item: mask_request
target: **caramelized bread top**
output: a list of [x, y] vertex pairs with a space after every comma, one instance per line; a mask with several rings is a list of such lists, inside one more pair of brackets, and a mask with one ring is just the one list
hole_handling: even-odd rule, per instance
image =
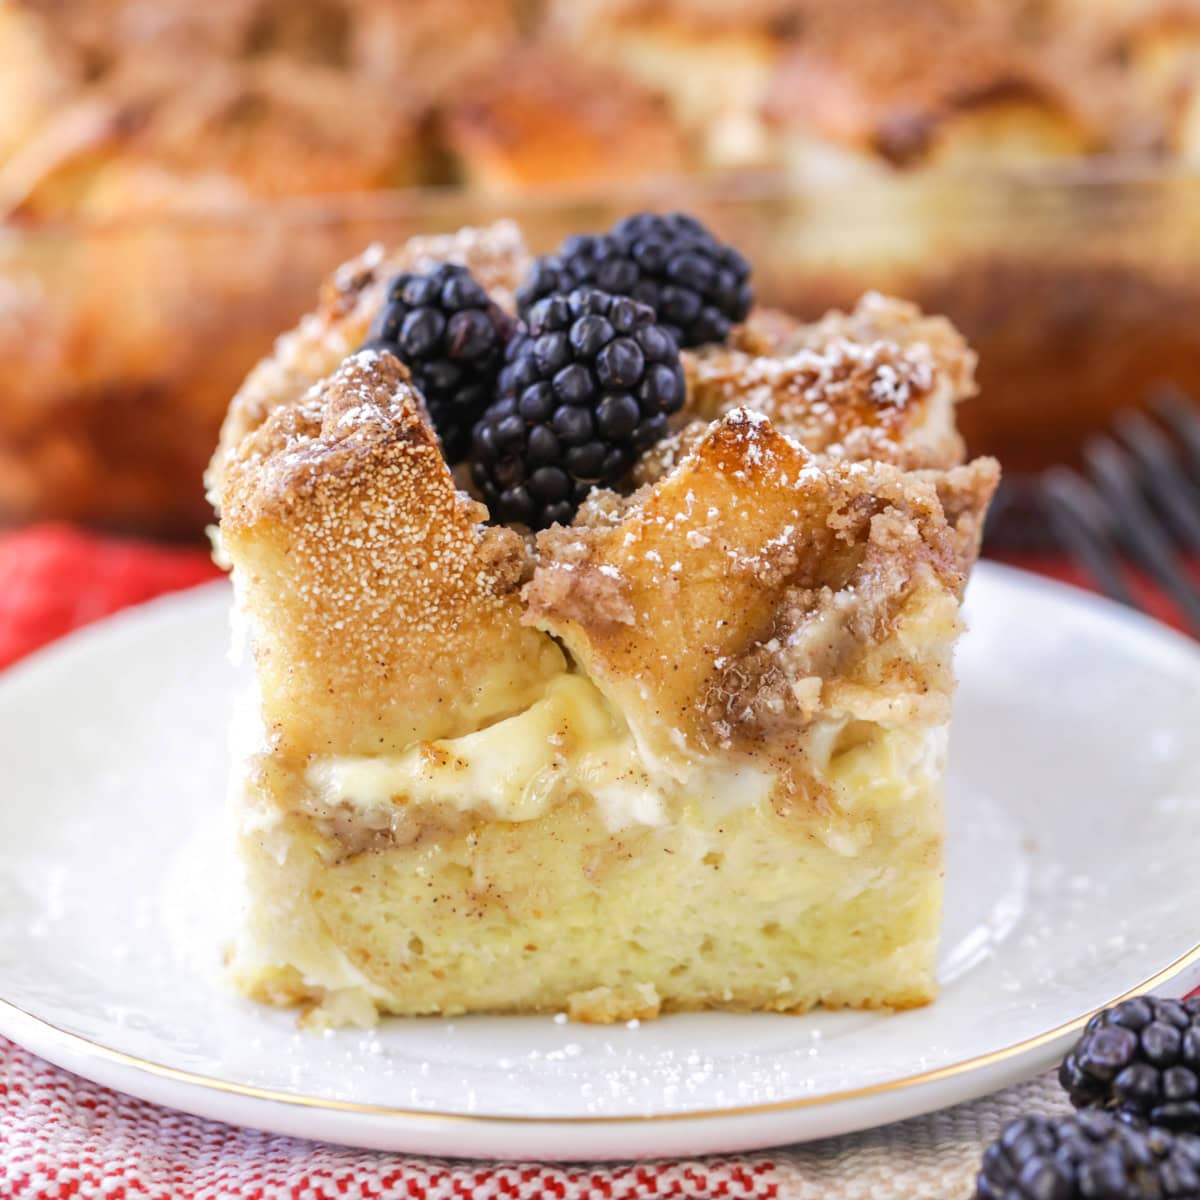
[[492, 64], [465, 85], [454, 102], [447, 105], [444, 121], [448, 148], [457, 157], [470, 184], [492, 191], [520, 190], [561, 181], [594, 182], [683, 173], [690, 168], [686, 144], [662, 97], [603, 65], [572, 61], [558, 45], [539, 45]]
[[[802, 323], [774, 310], [758, 309], [732, 334], [729, 345], [682, 352], [689, 397], [679, 426], [691, 419], [708, 420], [743, 404], [767, 413], [784, 431], [801, 438], [809, 448], [843, 457], [874, 457], [908, 466], [949, 466], [961, 461], [964, 448], [954, 428], [953, 405], [974, 393], [975, 355], [945, 318], [924, 316], [915, 305], [869, 293], [850, 314], [834, 312], [815, 323]], [[277, 406], [294, 403], [364, 341], [370, 324], [383, 305], [388, 281], [400, 271], [426, 269], [439, 260], [466, 264], [501, 306], [513, 311], [515, 290], [531, 259], [516, 225], [505, 220], [483, 229], [465, 228], [454, 234], [418, 237], [388, 252], [378, 245], [338, 268], [322, 287], [317, 309], [278, 339], [272, 353], [252, 370], [230, 405], [207, 477], [210, 498], [219, 511], [221, 474], [227, 454]], [[639, 483], [656, 476], [678, 456], [678, 438], [651, 450], [639, 467]]]
[[[813, 710], [865, 720], [936, 720], [945, 719], [951, 680], [945, 652], [957, 628], [956, 603], [976, 554], [984, 512], [998, 478], [997, 465], [986, 459], [948, 471], [908, 472], [883, 462], [837, 462], [811, 453], [755, 409], [742, 407], [715, 420], [672, 470], [626, 499], [601, 496], [584, 507], [573, 525], [541, 533], [533, 579], [524, 592], [531, 622], [559, 638], [572, 657], [626, 716], [645, 750], [658, 761], [677, 764], [734, 747], [768, 753], [781, 769], [796, 750], [786, 732], [802, 730]], [[895, 638], [905, 623], [928, 622], [932, 606], [941, 625], [924, 652], [917, 636]], [[880, 659], [877, 649], [891, 642], [895, 649]]]
[[562, 654], [550, 638], [522, 625], [518, 588], [526, 566], [526, 544], [510, 529], [486, 526], [486, 509], [457, 489], [406, 369], [389, 355], [364, 352], [352, 356], [296, 403], [277, 406], [236, 444], [226, 462], [221, 483], [221, 548], [235, 566], [235, 579], [252, 632], [265, 721], [286, 752], [388, 753], [418, 741], [461, 734], [531, 704], [546, 677], [563, 670]]
[[531, 703], [551, 676], [573, 667], [589, 676], [623, 715], [647, 756], [682, 777], [699, 757], [732, 750], [763, 757], [785, 775], [816, 712], [841, 721], [944, 721], [951, 683], [948, 654], [957, 627], [957, 607], [999, 471], [990, 459], [962, 466], [952, 406], [973, 389], [973, 356], [947, 323], [880, 296], [809, 326], [763, 312], [736, 333], [731, 346], [688, 353], [689, 397], [680, 433], [642, 459], [632, 493], [595, 490], [569, 527], [554, 527], [534, 539], [487, 523], [484, 507], [459, 490], [405, 369], [389, 355], [365, 351], [339, 359], [360, 338], [381, 300], [387, 273], [442, 252], [470, 262], [487, 282], [512, 284], [524, 251], [510, 226], [375, 253], [340, 270], [315, 313], [281, 341], [236, 397], [209, 478], [221, 517], [220, 538], [252, 626], [265, 716], [279, 744], [298, 753], [382, 753], [470, 730]]
[[500, 0], [319, 0], [292, 3], [269, 0], [3, 0], [0, 13], [0, 168], [5, 168], [10, 133], [18, 134], [19, 171], [0, 170], [0, 212], [14, 209], [25, 218], [209, 211], [263, 197], [334, 194], [444, 182], [444, 154], [432, 135], [431, 112], [459, 92], [484, 64], [505, 61], [520, 39], [517, 5]]
[[[906, 5], [902, 14], [888, 0], [867, 0], [867, 4], [818, 6], [799, 41], [781, 57], [770, 84], [765, 107], [774, 125], [876, 155], [900, 167], [943, 160], [987, 158], [1072, 157], [1103, 149], [1108, 129], [1090, 44], [1077, 37], [1042, 38], [1008, 5], [963, 4], [957, 0], [922, 0]], [[1077, 88], [1071, 83], [1086, 71], [1088, 84]]]
[[881, 460], [908, 467], [948, 467], [962, 461], [964, 448], [954, 424], [954, 405], [974, 393], [975, 354], [945, 318], [924, 316], [916, 306], [869, 292], [851, 313], [832, 312], [816, 323], [801, 324], [775, 314], [762, 315], [735, 332], [730, 347], [706, 347], [689, 356], [689, 415], [708, 421], [744, 405], [769, 416], [776, 427], [801, 441], [809, 450], [840, 458]]
[[1196, 0], [781, 0], [541, 0], [334, 0], [289, 4], [274, 0], [8, 0], [0, 6], [0, 164], [15, 155], [19, 170], [0, 170], [0, 207], [29, 218], [218, 208], [259, 196], [344, 193], [370, 188], [454, 182], [507, 189], [737, 166], [773, 167], [805, 174], [848, 161], [905, 166], [1075, 157], [1100, 151], [1196, 155]]
[[[235, 63], [220, 59], [195, 63], [176, 54], [126, 59], [100, 81], [83, 88], [31, 131], [15, 162], [5, 165], [0, 182], [0, 203], [31, 216], [69, 212], [100, 216], [169, 212], [200, 213], [244, 203], [252, 199], [415, 185], [422, 177], [407, 167], [415, 162], [420, 111], [369, 79], [355, 79], [331, 67], [270, 57]], [[167, 178], [162, 186], [143, 189], [120, 186], [130, 176], [144, 178], [153, 173]], [[373, 131], [369, 139], [344, 119], [351, 110]], [[180, 74], [191, 69], [194, 78], [186, 89], [179, 88]]]

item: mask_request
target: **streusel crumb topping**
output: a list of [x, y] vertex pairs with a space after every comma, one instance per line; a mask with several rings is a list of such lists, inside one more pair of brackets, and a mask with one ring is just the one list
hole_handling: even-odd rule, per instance
[[229, 453], [279, 406], [299, 403], [311, 387], [327, 376], [365, 340], [371, 321], [383, 306], [389, 279], [404, 271], [423, 271], [443, 261], [465, 265], [502, 308], [513, 310], [515, 286], [528, 265], [528, 254], [518, 227], [509, 220], [484, 228], [464, 228], [455, 233], [414, 238], [388, 253], [377, 243], [336, 270], [322, 288], [317, 310], [303, 317], [297, 327], [277, 339], [273, 352], [253, 369], [231, 403], [206, 480], [213, 506], [219, 506], [222, 476]]
[[[288, 713], [306, 712], [300, 743], [358, 746], [363, 753], [476, 727], [490, 713], [515, 710], [564, 664], [560, 644], [613, 702], [666, 755], [769, 744], [785, 758], [813, 710], [932, 718], [930, 697], [945, 696], [948, 664], [912, 650], [901, 664], [874, 655], [916, 611], [934, 611], [942, 595], [951, 624], [998, 472], [991, 459], [964, 466], [952, 406], [973, 390], [974, 356], [949, 324], [898, 301], [870, 294], [854, 309], [806, 326], [771, 313], [754, 313], [726, 346], [687, 352], [689, 422], [646, 453], [634, 473], [635, 492], [594, 489], [570, 526], [554, 526], [532, 541], [503, 526], [488, 526], [486, 509], [457, 487], [408, 372], [389, 355], [363, 351], [341, 360], [376, 314], [392, 271], [448, 258], [464, 262], [491, 287], [511, 287], [525, 254], [513, 225], [417, 240], [391, 256], [374, 249], [341, 269], [326, 288], [321, 305], [251, 376], [234, 404], [210, 479], [219, 492], [223, 539], [245, 578], [262, 577], [275, 609], [259, 627], [272, 630], [278, 646], [260, 644], [260, 673]], [[342, 725], [335, 696], [347, 687], [376, 704], [377, 719]], [[272, 679], [270, 661], [289, 666]]]
[[[762, 317], [742, 328], [732, 348], [715, 347], [684, 356], [689, 378], [689, 409], [695, 416], [709, 420], [744, 404], [769, 415], [780, 428], [801, 440], [810, 450], [838, 458], [882, 460], [909, 467], [949, 467], [963, 458], [963, 445], [954, 427], [953, 405], [974, 391], [974, 355], [948, 321], [924, 317], [915, 306], [869, 292], [850, 314], [834, 312], [812, 326]], [[667, 469], [674, 460], [669, 445], [658, 449]], [[654, 478], [654, 465], [644, 465], [643, 478]]]
[[857, 678], [860, 694], [841, 689], [845, 711], [863, 717], [868, 696], [885, 697], [893, 716], [936, 718], [929, 710], [949, 663], [908, 659], [904, 670], [871, 660], [872, 649], [890, 639], [914, 595], [941, 594], [954, 609], [977, 548], [978, 527], [971, 516], [982, 512], [998, 477], [995, 463], [985, 459], [951, 472], [912, 472], [878, 461], [837, 462], [811, 453], [759, 411], [739, 407], [703, 429], [667, 475], [615, 506], [600, 504], [582, 510], [575, 525], [540, 534], [534, 576], [524, 593], [531, 621], [557, 635], [600, 686], [613, 689], [619, 708], [644, 711], [644, 721], [664, 732], [664, 751], [670, 752], [668, 731], [679, 730], [697, 752], [769, 744], [772, 755], [784, 752], [781, 730], [802, 730], [809, 709], [834, 703], [825, 690]]

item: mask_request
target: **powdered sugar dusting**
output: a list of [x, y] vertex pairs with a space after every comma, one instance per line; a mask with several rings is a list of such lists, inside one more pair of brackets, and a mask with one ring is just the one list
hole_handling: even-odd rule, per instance
[[[818, 350], [805, 348], [780, 358], [754, 357], [726, 352], [696, 358], [692, 375], [698, 406], [717, 415], [742, 409], [766, 416], [813, 451], [844, 457], [846, 444], [855, 440], [874, 457], [892, 459], [926, 416], [922, 408], [936, 386], [935, 368], [927, 347], [915, 346], [902, 352], [895, 344], [882, 341], [863, 343], [836, 336]], [[869, 435], [869, 447], [862, 446], [864, 432]]]
[[[869, 292], [851, 314], [833, 313], [813, 324], [801, 326], [771, 313], [754, 319], [725, 347], [710, 347], [684, 353], [690, 386], [689, 411], [708, 420], [744, 406], [768, 415], [777, 428], [812, 452], [838, 459], [875, 459], [909, 467], [948, 467], [962, 461], [964, 447], [954, 428], [953, 404], [973, 391], [974, 356], [945, 320], [925, 317], [914, 306]], [[641, 467], [641, 479], [656, 479], [680, 457], [669, 444]]]

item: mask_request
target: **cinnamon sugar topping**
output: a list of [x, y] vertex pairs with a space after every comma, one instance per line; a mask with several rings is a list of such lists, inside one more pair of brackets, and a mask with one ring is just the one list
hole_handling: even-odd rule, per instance
[[[996, 480], [995, 464], [981, 459], [955, 479], [956, 512], [952, 523], [940, 499], [941, 472], [913, 473], [882, 462], [837, 462], [811, 454], [761, 412], [742, 406], [703, 429], [666, 475], [628, 500], [616, 525], [609, 519], [541, 534], [533, 581], [524, 592], [531, 619], [557, 636], [660, 756], [678, 756], [682, 744], [697, 753], [761, 746], [785, 773], [814, 701], [830, 685], [847, 711], [862, 712], [870, 688], [884, 695], [895, 714], [929, 708], [923, 697], [945, 695], [944, 663], [934, 659], [900, 670], [871, 659], [918, 597], [944, 595], [949, 626], [975, 547], [958, 523], [965, 511], [983, 512]], [[619, 596], [623, 616], [615, 622], [600, 595]], [[842, 686], [857, 678], [862, 695]]]
[[989, 459], [964, 467], [952, 406], [973, 390], [974, 357], [950, 325], [901, 302], [870, 294], [854, 309], [806, 326], [772, 314], [755, 314], [726, 346], [686, 353], [689, 422], [642, 457], [631, 496], [598, 488], [580, 508], [573, 524], [544, 531], [532, 546], [511, 529], [485, 527], [486, 510], [457, 488], [405, 368], [387, 354], [353, 354], [326, 380], [305, 384], [366, 330], [391, 272], [446, 256], [468, 261], [485, 283], [512, 282], [524, 252], [512, 226], [414, 242], [392, 255], [373, 249], [334, 274], [318, 311], [285, 337], [236, 398], [210, 478], [221, 502], [223, 539], [247, 587], [268, 717], [287, 746], [368, 754], [469, 731], [492, 717], [524, 708], [565, 664], [557, 640], [628, 721], [642, 749], [667, 761], [734, 748], [771, 758], [771, 769], [786, 774], [815, 711], [836, 710], [856, 719], [942, 719], [930, 708], [948, 695], [948, 663], [910, 643], [895, 662], [880, 650], [900, 628], [933, 612], [944, 628], [928, 645], [946, 645], [997, 473]]
[[518, 706], [544, 675], [561, 669], [561, 655], [548, 639], [520, 626], [520, 606], [514, 589], [525, 568], [525, 545], [512, 530], [483, 527], [485, 508], [457, 490], [406, 370], [391, 355], [363, 352], [349, 358], [335, 374], [295, 403], [278, 407], [238, 445], [225, 468], [222, 495], [222, 542], [242, 574], [249, 608], [257, 624], [256, 645], [268, 719], [296, 746], [352, 745], [369, 751], [462, 732], [492, 712]]
[[317, 311], [302, 318], [296, 328], [278, 338], [272, 354], [256, 365], [231, 403], [207, 477], [210, 499], [217, 506], [226, 459], [239, 442], [261, 424], [275, 407], [298, 403], [309, 389], [332, 372], [365, 339], [371, 322], [383, 306], [388, 281], [402, 271], [425, 271], [442, 261], [466, 265], [500, 306], [514, 308], [514, 290], [528, 263], [528, 254], [516, 224], [504, 220], [486, 228], [464, 228], [455, 233], [414, 238], [389, 253], [376, 244], [337, 269], [323, 287]]
[[[319, 384], [296, 405], [279, 409], [241, 445], [227, 472], [223, 527], [227, 539], [268, 521], [287, 523], [294, 534], [289, 550], [331, 560], [349, 546], [366, 559], [364, 576], [343, 592], [336, 591], [336, 577], [316, 569], [298, 588], [303, 596], [338, 609], [374, 595], [388, 598], [402, 586], [406, 594], [406, 624], [411, 633], [428, 635], [452, 630], [473, 610], [494, 608], [519, 576], [524, 544], [509, 529], [480, 529], [487, 510], [454, 488], [419, 395], [411, 386], [406, 368], [389, 355], [365, 350], [347, 359], [335, 375]], [[372, 495], [368, 505], [342, 501], [340, 491], [369, 483]], [[369, 621], [357, 632], [368, 639], [379, 626]], [[360, 649], [377, 658], [382, 647], [365, 645]], [[447, 606], [448, 590], [462, 602]], [[406, 533], [421, 545], [407, 545]]]

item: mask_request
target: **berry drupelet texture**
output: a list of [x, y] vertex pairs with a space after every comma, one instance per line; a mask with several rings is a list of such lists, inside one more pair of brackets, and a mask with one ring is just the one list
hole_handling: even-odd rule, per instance
[[660, 327], [671, 332], [680, 348], [725, 340], [732, 324], [746, 318], [753, 301], [748, 264], [736, 250], [719, 242], [702, 224], [688, 215], [641, 213], [618, 222], [607, 235], [577, 235], [564, 240], [557, 254], [539, 259], [517, 300], [523, 317], [542, 297], [588, 285], [613, 294], [630, 296], [655, 310]]
[[1184, 1001], [1141, 996], [1119, 1004], [1094, 1016], [1060, 1068], [1059, 1079], [1075, 1106], [1108, 1108], [1129, 1119], [1200, 1134], [1200, 997]]
[[975, 1200], [1193, 1200], [1200, 1195], [1200, 1138], [1153, 1128], [1134, 1128], [1103, 1112], [1087, 1111], [1068, 1117], [1024, 1116], [1009, 1123], [998, 1139], [985, 1152], [976, 1183]]
[[408, 367], [414, 384], [422, 395], [449, 462], [456, 463], [466, 456], [474, 423], [492, 399], [505, 348], [515, 326], [513, 319], [492, 303], [484, 289], [465, 267], [445, 262], [422, 274], [401, 274], [390, 283], [386, 302], [371, 328], [365, 347], [389, 351]]
[[613, 485], [629, 472], [637, 456], [669, 431], [669, 415], [681, 409], [685, 394], [684, 375], [675, 341], [656, 324], [653, 310], [631, 299], [585, 288], [543, 299], [528, 311], [528, 329], [511, 340], [498, 384], [498, 397], [476, 426], [471, 456], [472, 477], [496, 521], [518, 522], [535, 529], [570, 521], [580, 502], [593, 487]]

